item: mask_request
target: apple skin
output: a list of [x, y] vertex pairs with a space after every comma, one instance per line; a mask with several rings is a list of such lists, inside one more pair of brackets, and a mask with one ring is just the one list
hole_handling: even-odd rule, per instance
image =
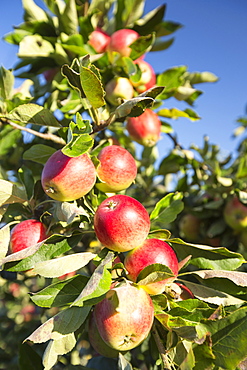
[[133, 42], [139, 38], [139, 34], [135, 31], [130, 29], [121, 29], [116, 31], [111, 35], [111, 37], [107, 49], [109, 52], [113, 52], [113, 51], [117, 52], [122, 56], [129, 57], [132, 49], [129, 47]]
[[106, 84], [105, 89], [106, 94], [106, 98], [108, 102], [115, 106], [119, 105], [121, 103], [121, 99], [126, 100], [133, 98], [134, 94], [134, 89], [131, 83], [128, 78], [122, 77], [115, 77]]
[[106, 344], [100, 335], [95, 321], [95, 312], [93, 311], [89, 319], [88, 333], [89, 341], [92, 346], [97, 353], [103, 356], [111, 358], [117, 358], [119, 354], [119, 351], [114, 349]]
[[113, 251], [122, 252], [128, 251], [143, 243], [149, 233], [150, 227], [150, 219], [147, 211], [141, 203], [135, 199], [127, 195], [117, 194], [106, 199], [100, 204], [94, 216], [94, 227], [97, 238], [104, 246]]
[[135, 160], [131, 154], [124, 148], [120, 146], [115, 145], [111, 145], [103, 148], [100, 152], [98, 156], [100, 163], [97, 169], [97, 174], [100, 179], [103, 182], [96, 185], [101, 190], [105, 192], [117, 192], [123, 190], [127, 188], [132, 184], [136, 177], [137, 173], [137, 168]]
[[132, 80], [132, 84], [135, 88], [138, 93], [142, 93], [147, 90], [155, 86], [156, 82], [156, 75], [154, 70], [152, 66], [147, 62], [141, 59], [139, 59], [134, 62], [139, 66], [140, 70], [141, 68], [142, 75], [139, 81], [137, 82], [133, 82]]
[[86, 152], [78, 157], [68, 157], [59, 150], [50, 156], [43, 169], [41, 178], [42, 186], [46, 194], [52, 199], [60, 201], [73, 201], [87, 194], [94, 186], [96, 179], [96, 170], [92, 161]]
[[94, 48], [97, 53], [104, 53], [110, 41], [110, 35], [109, 35], [104, 31], [101, 28], [97, 27], [96, 30], [95, 30], [90, 34], [88, 43]]
[[160, 138], [161, 132], [161, 122], [158, 117], [156, 113], [150, 109], [146, 109], [143, 114], [137, 117], [128, 117], [127, 122], [126, 128], [131, 138], [135, 141], [144, 146], [150, 147], [155, 145]]
[[37, 220], [33, 219], [29, 219], [21, 222], [13, 227], [11, 231], [10, 240], [10, 249], [11, 253], [14, 253], [20, 251], [36, 244], [46, 239], [47, 237], [47, 230], [44, 224]]
[[94, 311], [96, 324], [100, 335], [106, 344], [116, 350], [121, 351], [127, 351], [132, 349], [139, 345], [148, 335], [152, 327], [154, 316], [154, 309], [152, 301], [150, 297], [144, 290], [133, 285], [129, 282], [126, 282], [122, 285], [116, 285], [112, 287], [103, 300], [95, 305]]
[[180, 219], [179, 224], [179, 232], [182, 238], [184, 238], [188, 241], [192, 242], [198, 240], [200, 233], [200, 227], [201, 221], [199, 218], [192, 214], [188, 213], [189, 214], [186, 214]]
[[234, 231], [239, 232], [243, 231], [247, 226], [247, 206], [241, 203], [237, 196], [234, 196], [228, 200], [223, 211], [223, 213], [224, 219], [227, 225], [231, 227]]
[[124, 263], [125, 267], [128, 272], [128, 278], [133, 281], [136, 282], [138, 276], [141, 271], [146, 267], [152, 264], [157, 264], [155, 263], [166, 265], [171, 270], [175, 277], [168, 278], [157, 282], [146, 285], [141, 287], [146, 290], [148, 293], [153, 295], [160, 294], [165, 291], [165, 285], [172, 282], [178, 274], [178, 261], [175, 252], [169, 244], [159, 239], [146, 239], [143, 244], [135, 248], [128, 253], [125, 258]]

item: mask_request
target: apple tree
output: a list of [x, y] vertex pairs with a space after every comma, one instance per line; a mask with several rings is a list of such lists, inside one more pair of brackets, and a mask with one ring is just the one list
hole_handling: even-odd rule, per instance
[[[185, 66], [166, 67], [158, 74], [146, 60], [147, 53], [159, 53], [171, 46], [174, 41], [173, 35], [181, 26], [178, 22], [165, 20], [166, 3], [145, 14], [145, 0], [91, 0], [44, 0], [41, 7], [32, 0], [23, 0], [23, 22], [4, 37], [6, 42], [17, 46], [18, 61], [11, 71], [0, 66], [0, 208], [1, 308], [0, 367], [11, 369], [97, 369], [193, 370], [244, 369], [247, 356], [246, 340], [247, 326], [247, 278], [245, 261], [247, 244], [246, 139], [242, 140], [236, 153], [223, 157], [220, 148], [205, 136], [203, 146], [184, 147], [173, 126], [174, 120], [183, 117], [193, 121], [201, 119], [193, 104], [202, 93], [197, 84], [216, 82], [218, 78], [211, 72], [192, 72]], [[165, 135], [171, 142], [171, 150], [161, 159], [158, 149]], [[240, 117], [234, 136], [244, 135], [247, 125], [247, 117]], [[167, 99], [186, 105], [187, 109], [167, 108]]]

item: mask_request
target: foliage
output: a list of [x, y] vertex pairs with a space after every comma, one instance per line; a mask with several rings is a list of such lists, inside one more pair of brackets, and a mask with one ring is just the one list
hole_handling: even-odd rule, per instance
[[[201, 118], [192, 107], [202, 91], [197, 89], [196, 84], [217, 81], [217, 77], [211, 72], [191, 72], [184, 66], [168, 68], [156, 76], [156, 86], [126, 101], [120, 101], [117, 107], [106, 101], [105, 84], [115, 76], [121, 76], [137, 82], [141, 72], [133, 61], [149, 52], [157, 52], [167, 49], [175, 39], [169, 37], [182, 26], [178, 23], [164, 20], [166, 7], [163, 5], [144, 15], [144, 0], [122, 1], [106, 1], [44, 0], [43, 9], [30, 0], [23, 0], [24, 21], [4, 38], [7, 42], [18, 45], [18, 62], [12, 71], [0, 67], [0, 195], [1, 297], [1, 335], [0, 366], [9, 369], [88, 369], [196, 369], [237, 369], [247, 356], [246, 341], [247, 321], [246, 236], [228, 226], [223, 216], [226, 201], [235, 193], [243, 204], [247, 204], [246, 140], [242, 140], [237, 152], [226, 158], [222, 156], [220, 148], [205, 137], [203, 147], [184, 148], [179, 143], [173, 128], [173, 120], [183, 116], [195, 122]], [[57, 202], [47, 197], [41, 186], [40, 178], [43, 166], [52, 153], [59, 149], [69, 156], [74, 157], [87, 152], [97, 165], [97, 156], [100, 149], [116, 140], [136, 158], [138, 173], [135, 183], [122, 193], [134, 197], [144, 205], [150, 214], [151, 228], [149, 236], [167, 241], [175, 250], [180, 262], [180, 271], [176, 281], [183, 282], [193, 293], [196, 298], [176, 302], [171, 285], [163, 294], [152, 297], [155, 308], [155, 321], [151, 334], [140, 346], [116, 359], [97, 356], [89, 344], [87, 331], [88, 319], [92, 307], [104, 297], [113, 282], [127, 276], [122, 264], [114, 266], [113, 261], [118, 254], [107, 250], [98, 242], [93, 229], [93, 216], [100, 203], [108, 196], [95, 187], [84, 197], [73, 202]], [[147, 108], [153, 108], [162, 122], [162, 135], [168, 135], [174, 145], [169, 154], [160, 160], [157, 146], [143, 147], [131, 141], [125, 128], [127, 116], [139, 116]], [[142, 36], [131, 45], [132, 50], [129, 57], [122, 57], [117, 53], [106, 52], [98, 54], [88, 42], [91, 32], [99, 26], [110, 34], [121, 28], [132, 28]], [[10, 254], [8, 250], [11, 228], [15, 223], [29, 218], [38, 218], [48, 227], [50, 235], [45, 241], [20, 252]], [[192, 240], [180, 230], [182, 217], [186, 214], [192, 214], [200, 220], [196, 240]], [[167, 274], [167, 269], [154, 265], [145, 270], [145, 279], [154, 280], [158, 274]], [[166, 108], [166, 99], [175, 99], [187, 103], [188, 109]], [[246, 117], [238, 120], [241, 126], [235, 130], [234, 135], [242, 135], [246, 128]], [[75, 275], [60, 280], [61, 275], [76, 271]], [[16, 77], [24, 80], [18, 88], [14, 87]], [[123, 275], [114, 274], [121, 267]], [[18, 358], [15, 350], [19, 346]]]

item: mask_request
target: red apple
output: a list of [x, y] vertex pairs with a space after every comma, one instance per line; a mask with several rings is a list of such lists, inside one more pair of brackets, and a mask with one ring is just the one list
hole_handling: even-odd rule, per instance
[[231, 227], [234, 231], [239, 232], [243, 231], [247, 226], [247, 206], [246, 206], [242, 203], [240, 201], [237, 196], [234, 196], [228, 200], [223, 211], [223, 213], [224, 219], [227, 225]]
[[97, 169], [97, 174], [102, 182], [97, 184], [97, 187], [101, 190], [105, 192], [117, 192], [123, 190], [127, 188], [132, 184], [136, 177], [137, 173], [137, 168], [135, 160], [131, 154], [124, 148], [120, 146], [115, 145], [111, 145], [103, 148], [100, 152], [98, 156], [100, 163]]
[[156, 113], [150, 109], [146, 109], [143, 114], [137, 117], [128, 117], [127, 122], [126, 128], [131, 138], [140, 144], [150, 147], [156, 144], [160, 137], [161, 131], [161, 122], [158, 117]]
[[94, 227], [96, 235], [100, 242], [106, 247], [114, 251], [121, 252], [128, 251], [143, 243], [149, 233], [150, 227], [150, 219], [147, 211], [141, 203], [130, 196], [118, 194], [110, 197], [104, 200], [99, 206], [94, 217]]
[[94, 48], [97, 53], [104, 53], [110, 41], [110, 35], [109, 35], [100, 28], [99, 27], [90, 34], [88, 43]]
[[141, 59], [139, 59], [134, 62], [139, 66], [139, 67], [142, 73], [140, 80], [136, 82], [131, 81], [133, 85], [138, 93], [141, 93], [153, 87], [156, 83], [156, 75], [154, 70], [152, 66], [147, 62]]
[[29, 219], [21, 222], [13, 227], [11, 231], [10, 242], [10, 247], [11, 253], [15, 253], [28, 247], [33, 246], [47, 238], [47, 230], [44, 224], [37, 220], [33, 219]]
[[144, 268], [152, 264], [162, 264], [167, 266], [171, 270], [175, 277], [167, 278], [163, 280], [146, 285], [141, 286], [150, 294], [161, 294], [165, 289], [165, 285], [173, 281], [178, 273], [178, 261], [175, 253], [171, 246], [167, 243], [161, 240], [157, 239], [146, 239], [142, 245], [138, 246], [128, 253], [125, 259], [124, 263], [125, 267], [129, 274], [128, 276], [132, 281], [136, 282], [139, 274]]
[[189, 214], [186, 214], [180, 219], [179, 224], [179, 232], [182, 238], [184, 238], [188, 241], [192, 242], [198, 240], [200, 233], [200, 227], [201, 221], [199, 218], [192, 214], [188, 213]]
[[110, 41], [108, 45], [107, 50], [111, 52], [113, 51], [117, 52], [122, 56], [130, 56], [131, 52], [131, 50], [130, 46], [135, 40], [139, 38], [139, 34], [135, 31], [130, 29], [122, 29], [115, 31], [111, 36]]
[[111, 358], [117, 358], [119, 353], [119, 351], [114, 349], [106, 344], [100, 335], [97, 327], [95, 321], [95, 315], [94, 311], [93, 311], [89, 319], [89, 323], [88, 330], [89, 341], [92, 346], [97, 353], [103, 356]]
[[132, 85], [128, 78], [122, 77], [115, 77], [115, 78], [111, 80], [107, 83], [105, 87], [106, 97], [107, 101], [111, 103], [113, 105], [117, 105], [121, 104], [121, 100], [128, 100], [132, 98], [133, 98], [134, 92], [133, 86]]
[[59, 67], [53, 67], [55, 68], [51, 68], [43, 72], [43, 76], [44, 76], [47, 82], [51, 82], [57, 73], [59, 69], [57, 68]]
[[43, 169], [41, 179], [42, 185], [45, 192], [49, 197], [59, 201], [70, 201], [78, 199], [88, 193], [94, 186], [96, 179], [96, 171], [93, 163], [87, 153], [81, 155], [76, 157], [71, 157], [64, 155], [60, 149], [50, 156]]
[[139, 345], [148, 335], [152, 327], [154, 316], [154, 309], [152, 301], [149, 295], [141, 288], [139, 288], [129, 283], [125, 283], [122, 285], [115, 285], [107, 294], [105, 299], [95, 305], [94, 312], [95, 321], [100, 335], [106, 344], [116, 350], [121, 351], [127, 351]]

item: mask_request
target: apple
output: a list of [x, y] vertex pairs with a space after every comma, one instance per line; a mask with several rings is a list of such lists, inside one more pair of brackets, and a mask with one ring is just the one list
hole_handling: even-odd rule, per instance
[[47, 82], [51, 82], [57, 73], [59, 69], [58, 67], [54, 67], [44, 71], [43, 74], [44, 77]]
[[179, 283], [174, 283], [174, 287], [175, 285], [179, 288], [178, 289], [174, 290], [174, 297], [175, 301], [180, 301], [190, 299], [194, 299], [195, 297], [193, 293], [192, 293], [190, 289], [183, 284]]
[[109, 44], [108, 45], [107, 49], [109, 52], [113, 52], [113, 51], [117, 52], [122, 56], [126, 56], [126, 57], [130, 56], [131, 52], [131, 50], [130, 46], [133, 42], [139, 38], [139, 34], [135, 31], [130, 29], [121, 29], [116, 31], [111, 35]]
[[103, 148], [100, 152], [98, 156], [100, 163], [97, 169], [97, 174], [102, 183], [98, 183], [97, 186], [99, 189], [105, 192], [117, 192], [123, 190], [127, 188], [132, 184], [136, 177], [137, 173], [137, 168], [135, 160], [131, 154], [124, 148], [120, 146], [116, 145], [111, 145]]
[[104, 53], [110, 41], [110, 35], [109, 35], [99, 27], [97, 27], [96, 30], [95, 30], [90, 34], [88, 43], [94, 48], [97, 53]]
[[42, 186], [46, 194], [51, 198], [60, 201], [70, 201], [78, 199], [88, 193], [94, 186], [96, 179], [96, 170], [92, 161], [87, 153], [81, 155], [76, 157], [70, 157], [62, 153], [62, 151], [58, 150], [50, 157], [44, 166], [41, 178]]
[[105, 87], [106, 97], [107, 101], [113, 105], [115, 105], [115, 106], [120, 104], [122, 99], [124, 100], [128, 100], [134, 97], [134, 89], [131, 83], [128, 78], [122, 77], [115, 77], [108, 82]]
[[159, 239], [154, 238], [145, 240], [143, 244], [138, 246], [129, 252], [126, 256], [124, 262], [125, 267], [128, 272], [128, 276], [130, 280], [136, 282], [139, 274], [144, 268], [152, 264], [162, 264], [167, 266], [171, 270], [175, 277], [168, 278], [152, 283], [147, 284], [142, 286], [148, 293], [153, 295], [157, 294], [161, 294], [165, 289], [166, 284], [170, 283], [174, 280], [178, 273], [178, 261], [175, 253], [171, 246], [167, 243]]
[[100, 204], [94, 216], [94, 227], [97, 238], [103, 245], [113, 251], [122, 252], [128, 251], [143, 243], [149, 233], [150, 227], [150, 220], [148, 212], [140, 202], [133, 198], [127, 195], [117, 194], [106, 199]]
[[188, 213], [183, 216], [182, 217], [179, 222], [179, 232], [182, 238], [184, 238], [188, 241], [192, 242], [193, 241], [197, 241], [199, 237], [200, 233], [200, 227], [201, 221], [199, 218], [192, 214]]
[[227, 201], [223, 211], [223, 216], [225, 221], [227, 225], [231, 227], [234, 231], [239, 232], [243, 231], [247, 226], [247, 206], [246, 206], [242, 203], [241, 202], [236, 195], [235, 195]]
[[89, 318], [88, 335], [89, 341], [92, 346], [97, 353], [103, 356], [111, 358], [117, 358], [119, 354], [119, 351], [114, 349], [106, 344], [100, 335], [97, 327], [95, 321], [95, 315], [94, 311], [93, 311]]
[[156, 113], [150, 109], [146, 109], [143, 114], [137, 117], [127, 117], [127, 123], [126, 128], [129, 134], [132, 139], [140, 144], [145, 146], [150, 147], [156, 144], [160, 137], [161, 133], [161, 122], [158, 117]]
[[11, 231], [10, 240], [10, 249], [11, 253], [14, 253], [20, 251], [36, 244], [46, 239], [47, 237], [47, 229], [43, 223], [35, 219], [29, 219], [21, 222], [14, 226]]
[[118, 351], [127, 351], [136, 347], [146, 339], [152, 327], [154, 316], [154, 309], [152, 301], [149, 295], [143, 289], [133, 285], [129, 282], [119, 283], [112, 287], [103, 300], [95, 305], [94, 312], [95, 322], [101, 337], [107, 345]]
[[139, 59], [134, 62], [139, 66], [139, 67], [142, 73], [140, 80], [136, 82], [131, 81], [132, 85], [133, 85], [138, 93], [141, 93], [153, 87], [156, 83], [156, 75], [154, 70], [152, 66], [147, 62], [141, 59]]

